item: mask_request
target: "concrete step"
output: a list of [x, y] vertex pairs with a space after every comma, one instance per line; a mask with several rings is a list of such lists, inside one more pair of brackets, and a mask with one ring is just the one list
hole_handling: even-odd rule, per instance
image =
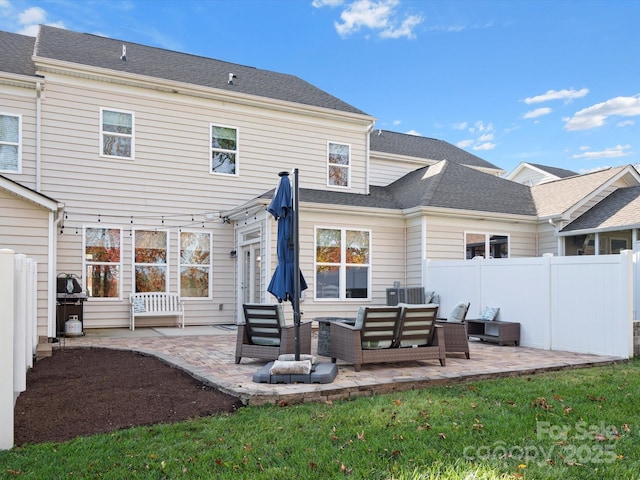
[[38, 344], [36, 350], [36, 361], [44, 358], [52, 356], [52, 344], [50, 344], [47, 337], [40, 336]]

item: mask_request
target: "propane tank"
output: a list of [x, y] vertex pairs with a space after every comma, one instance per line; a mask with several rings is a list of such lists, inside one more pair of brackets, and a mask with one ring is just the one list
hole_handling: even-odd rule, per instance
[[69, 337], [78, 336], [82, 336], [83, 332], [82, 331], [82, 323], [78, 319], [78, 315], [70, 315], [68, 320], [65, 323], [65, 336]]

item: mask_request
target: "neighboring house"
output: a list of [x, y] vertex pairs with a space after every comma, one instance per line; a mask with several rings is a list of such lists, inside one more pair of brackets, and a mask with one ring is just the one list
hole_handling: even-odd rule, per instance
[[[570, 234], [562, 230], [617, 189], [640, 184], [634, 167], [569, 178], [532, 187], [500, 177], [505, 171], [444, 141], [374, 129], [375, 118], [296, 77], [240, 65], [42, 25], [37, 39], [0, 31], [0, 43], [11, 46], [0, 51], [0, 226], [0, 246], [33, 256], [39, 263], [39, 335], [56, 336], [55, 279], [60, 274], [78, 274], [90, 299], [84, 304], [84, 328], [128, 326], [129, 294], [136, 291], [177, 291], [185, 301], [186, 324], [234, 323], [240, 319], [242, 302], [275, 302], [266, 289], [277, 260], [275, 253], [276, 224], [266, 210], [278, 181], [278, 171], [300, 169], [300, 260], [308, 285], [302, 307], [305, 317], [354, 314], [359, 305], [385, 303], [386, 289], [397, 281], [406, 286], [423, 285], [422, 260], [491, 257], [531, 257], [548, 251], [564, 255], [562, 237]], [[35, 211], [16, 221], [15, 208]]]
[[547, 166], [525, 162], [521, 162], [515, 169], [507, 174], [504, 178], [520, 183], [531, 186], [552, 181], [578, 175], [578, 173], [568, 170], [555, 167]]

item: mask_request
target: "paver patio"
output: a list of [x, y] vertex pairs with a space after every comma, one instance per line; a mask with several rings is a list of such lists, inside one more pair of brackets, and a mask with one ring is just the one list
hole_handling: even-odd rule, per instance
[[[544, 350], [525, 347], [500, 346], [470, 340], [471, 359], [467, 359], [462, 355], [447, 356], [446, 366], [442, 367], [435, 361], [363, 365], [361, 372], [355, 372], [353, 366], [338, 361], [339, 371], [335, 381], [325, 384], [270, 384], [253, 382], [253, 374], [267, 361], [242, 358], [241, 364], [235, 365], [235, 326], [203, 326], [180, 328], [140, 328], [133, 332], [127, 329], [110, 329], [86, 330], [85, 336], [61, 339], [55, 348], [98, 347], [130, 350], [154, 356], [189, 373], [201, 381], [242, 399], [245, 404], [257, 405], [266, 403], [324, 401], [399, 391], [470, 380], [522, 375], [571, 368], [592, 366], [624, 361], [618, 357], [601, 356]], [[317, 331], [313, 332], [312, 353], [316, 353]], [[329, 358], [318, 355], [318, 361], [330, 362]]]

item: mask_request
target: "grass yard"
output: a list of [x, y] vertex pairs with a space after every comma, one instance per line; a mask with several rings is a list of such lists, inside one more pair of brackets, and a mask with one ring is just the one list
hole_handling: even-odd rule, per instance
[[0, 453], [0, 478], [60, 479], [65, 478], [154, 479], [196, 478], [201, 479], [319, 479], [340, 478], [363, 479], [499, 479], [508, 478], [543, 479], [621, 479], [640, 478], [640, 417], [637, 408], [640, 391], [640, 361], [634, 360], [622, 364], [541, 374], [524, 377], [481, 381], [323, 404], [247, 407], [232, 415], [198, 419], [176, 424], [137, 428], [60, 443], [30, 445]]

